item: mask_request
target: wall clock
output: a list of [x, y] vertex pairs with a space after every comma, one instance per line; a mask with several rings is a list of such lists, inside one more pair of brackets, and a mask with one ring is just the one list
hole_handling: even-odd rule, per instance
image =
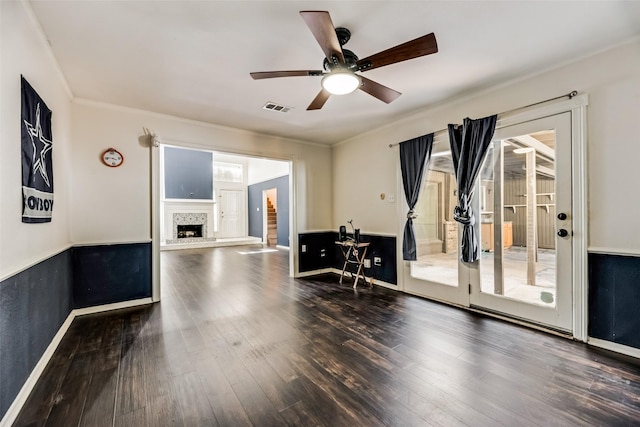
[[110, 167], [116, 167], [121, 166], [124, 160], [124, 156], [120, 152], [113, 148], [109, 148], [102, 153], [102, 160], [104, 164]]

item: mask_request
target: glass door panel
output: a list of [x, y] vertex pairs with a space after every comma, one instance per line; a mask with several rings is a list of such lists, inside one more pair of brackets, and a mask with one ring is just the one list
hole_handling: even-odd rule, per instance
[[570, 114], [566, 113], [498, 130], [483, 165], [477, 187], [480, 218], [479, 230], [481, 249], [481, 257], [474, 281], [476, 290], [471, 296], [471, 304], [501, 312], [565, 330], [571, 330], [572, 309], [571, 294], [571, 235], [560, 236], [556, 233], [561, 229], [572, 230], [567, 220], [559, 220], [558, 214], [563, 213], [568, 216], [571, 205], [571, 153]]
[[457, 202], [457, 187], [451, 154], [447, 148], [437, 146], [440, 150], [434, 150], [428, 168], [424, 175], [422, 187], [418, 202], [414, 210], [418, 216], [413, 220], [417, 246], [417, 261], [404, 264], [405, 290], [419, 295], [467, 306], [469, 305], [468, 288], [468, 268], [459, 262], [459, 240], [458, 225], [453, 219], [453, 210]]

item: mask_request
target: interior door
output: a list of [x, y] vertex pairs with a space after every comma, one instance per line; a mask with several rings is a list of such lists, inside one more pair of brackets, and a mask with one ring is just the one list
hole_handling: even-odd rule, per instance
[[572, 225], [571, 118], [570, 113], [564, 113], [497, 130], [477, 182], [476, 191], [476, 217], [481, 219], [477, 229], [481, 246], [481, 260], [470, 266], [470, 305], [504, 314], [565, 331], [572, 331]]
[[246, 211], [245, 213], [244, 191], [240, 190], [220, 190], [218, 199], [219, 203], [219, 210], [220, 220], [219, 224], [218, 237], [223, 238], [246, 237], [245, 224]]

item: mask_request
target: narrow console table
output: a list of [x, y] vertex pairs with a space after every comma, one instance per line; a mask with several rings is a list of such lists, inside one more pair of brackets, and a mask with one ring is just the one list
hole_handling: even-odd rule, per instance
[[[370, 243], [356, 242], [352, 240], [348, 240], [346, 241], [336, 241], [335, 244], [339, 246], [342, 252], [344, 259], [344, 263], [339, 283], [341, 284], [345, 273], [349, 273], [353, 279], [355, 273], [346, 267], [351, 266], [357, 266], [353, 288], [356, 289], [360, 275], [366, 284], [367, 278], [364, 271], [364, 263], [367, 251]], [[371, 287], [373, 284], [373, 278], [371, 278], [369, 282]]]

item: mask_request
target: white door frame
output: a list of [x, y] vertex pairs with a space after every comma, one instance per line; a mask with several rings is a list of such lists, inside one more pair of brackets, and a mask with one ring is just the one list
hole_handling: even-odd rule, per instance
[[[297, 220], [297, 182], [296, 175], [299, 169], [297, 155], [292, 155], [246, 150], [237, 150], [231, 151], [227, 149], [214, 146], [160, 138], [163, 144], [179, 147], [197, 149], [242, 156], [263, 158], [289, 162], [289, 248], [289, 277], [295, 277], [298, 270], [298, 261], [296, 249], [298, 245]], [[159, 153], [161, 146], [156, 137], [150, 147], [150, 199], [151, 204], [150, 215], [152, 300], [156, 302], [161, 301], [160, 236], [160, 203], [161, 199], [160, 188], [160, 157]]]
[[267, 190], [262, 190], [262, 217], [262, 240], [263, 244], [267, 244], [268, 230], [268, 219], [267, 196]]
[[[588, 94], [582, 94], [575, 97], [499, 115], [496, 127], [498, 129], [566, 112], [571, 112], [572, 170], [572, 203], [573, 237], [572, 243], [573, 261], [572, 287], [573, 301], [573, 337], [586, 343], [587, 337], [587, 307], [588, 303], [587, 284], [588, 273], [587, 268], [587, 215], [587, 164], [586, 141], [587, 136], [586, 111], [588, 104]], [[470, 278], [469, 269], [473, 267], [473, 263], [469, 266], [459, 263], [459, 287], [448, 287], [424, 281], [425, 286], [421, 289], [430, 289], [417, 292], [410, 287], [417, 281], [410, 274], [410, 263], [402, 260], [402, 237], [397, 240], [398, 289], [403, 291], [465, 307], [469, 306], [468, 294], [464, 297], [468, 287], [462, 285]], [[397, 166], [397, 193], [404, 201], [398, 204], [398, 236], [402, 236], [406, 217], [407, 206], [403, 194], [402, 178], [398, 161]], [[448, 144], [448, 136], [445, 131], [436, 133], [433, 144]]]

